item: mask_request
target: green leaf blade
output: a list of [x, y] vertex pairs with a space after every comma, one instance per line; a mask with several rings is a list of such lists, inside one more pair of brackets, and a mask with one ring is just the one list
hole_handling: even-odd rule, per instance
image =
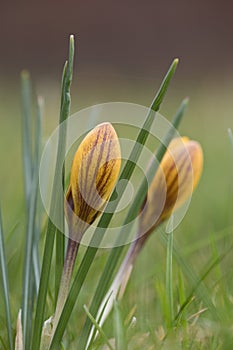
[[107, 345], [110, 350], [113, 350], [113, 348], [108, 339], [102, 328], [99, 326], [97, 322], [94, 318], [90, 313], [86, 305], [84, 305], [84, 309], [88, 317], [94, 326], [98, 331], [101, 335], [105, 341]]
[[119, 303], [120, 302], [116, 301], [114, 303], [114, 321], [115, 337], [116, 347], [115, 345], [116, 350], [127, 350], [128, 347], [127, 346], [125, 330], [124, 322], [123, 321], [122, 314]]
[[[60, 127], [59, 134], [60, 144], [65, 146], [66, 142], [67, 124], [63, 123], [68, 117], [70, 113], [71, 99], [71, 93], [70, 93], [73, 74], [74, 56], [74, 37], [72, 34], [70, 37], [69, 54], [69, 58], [64, 67], [62, 81], [62, 94], [60, 110], [60, 118], [59, 122], [64, 124], [61, 129]], [[56, 303], [64, 264], [65, 248], [65, 237], [63, 233], [64, 231], [64, 219], [63, 200], [63, 196], [60, 196], [60, 198], [57, 198], [59, 205], [58, 209], [60, 213], [60, 217], [62, 218], [62, 224], [63, 230], [56, 230], [56, 255], [55, 278], [55, 305]], [[65, 164], [62, 165], [63, 170], [62, 177], [62, 185], [64, 190], [65, 168]], [[61, 155], [61, 159], [65, 159], [65, 148], [57, 150]]]
[[22, 137], [23, 143], [23, 153], [24, 175], [24, 184], [27, 209], [29, 209], [29, 205], [28, 201], [30, 194], [30, 189], [32, 174], [32, 147], [31, 132], [32, 128], [31, 123], [31, 85], [30, 76], [27, 71], [22, 71], [21, 76], [22, 103], [22, 125], [23, 139]]
[[[49, 280], [49, 277], [51, 266], [56, 228], [52, 221], [49, 218], [46, 233], [46, 238], [42, 264], [40, 284], [39, 289], [34, 324], [34, 328], [32, 340], [33, 350], [39, 350], [44, 317], [45, 306]], [[73, 56], [69, 58], [69, 64], [65, 63], [63, 74], [62, 86], [61, 109], [59, 122], [63, 122], [68, 118], [70, 107], [70, 88], [72, 79], [74, 52], [74, 39], [71, 35], [70, 40], [69, 52]], [[59, 209], [56, 204], [60, 199], [57, 195], [57, 189], [59, 185], [60, 174], [62, 170], [65, 154], [65, 137], [66, 131], [63, 126], [59, 131], [56, 166], [52, 192], [51, 206], [50, 211]]]
[[31, 102], [31, 83], [29, 73], [24, 70], [21, 75], [22, 96], [23, 114], [22, 124], [23, 146], [24, 177], [25, 196], [26, 208], [26, 219], [27, 223], [24, 256], [24, 271], [22, 305], [23, 330], [24, 336], [24, 348], [28, 347], [31, 326], [32, 311], [34, 291], [34, 279], [32, 275], [33, 270], [32, 267], [32, 260], [33, 242], [36, 211], [37, 192], [38, 182], [38, 170], [39, 166], [38, 145], [40, 142], [40, 128], [37, 118], [36, 127], [35, 154], [35, 160], [33, 160], [32, 133]]
[[1, 208], [0, 211], [0, 267], [1, 275], [0, 273], [2, 284], [3, 294], [4, 300], [6, 319], [7, 329], [9, 345], [9, 349], [12, 350], [14, 349], [13, 344], [13, 336], [12, 332], [11, 315], [10, 305], [9, 294], [9, 288], [8, 275], [6, 263], [5, 247], [4, 240], [3, 228], [1, 214]]

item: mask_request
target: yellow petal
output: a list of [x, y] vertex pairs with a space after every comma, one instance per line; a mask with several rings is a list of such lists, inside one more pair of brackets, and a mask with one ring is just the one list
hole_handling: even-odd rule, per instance
[[[113, 127], [110, 123], [103, 123], [94, 128], [84, 139], [80, 145], [74, 157], [70, 177], [70, 185], [66, 197], [69, 211], [66, 207], [66, 215], [68, 222], [75, 226], [75, 230], [82, 234], [87, 228], [96, 218], [104, 207], [109, 197], [115, 186], [119, 174], [121, 163], [121, 155], [119, 141], [116, 133]], [[75, 216], [72, 214], [70, 208], [75, 214]]]
[[149, 188], [147, 196], [147, 201], [142, 211], [140, 219], [140, 226], [142, 233], [154, 230], [157, 225], [166, 219], [189, 198], [199, 181], [202, 172], [203, 162], [203, 156], [202, 149], [199, 143], [184, 137], [174, 139], [170, 144], [161, 162], [158, 170]]

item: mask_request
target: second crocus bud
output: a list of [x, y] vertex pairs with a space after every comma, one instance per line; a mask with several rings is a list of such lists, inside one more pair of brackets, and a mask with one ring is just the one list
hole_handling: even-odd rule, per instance
[[146, 203], [141, 213], [139, 223], [140, 229], [139, 227], [140, 234], [147, 233], [153, 231], [160, 223], [164, 221], [189, 198], [199, 181], [202, 172], [203, 162], [203, 155], [201, 146], [198, 142], [190, 140], [186, 137], [173, 139], [170, 144], [167, 151], [164, 156], [148, 190]]
[[192, 193], [199, 181], [202, 172], [203, 162], [203, 155], [201, 146], [198, 142], [189, 140], [187, 137], [181, 137], [172, 140], [149, 187], [146, 200], [141, 210], [139, 217], [139, 225], [136, 240], [132, 242], [113, 282], [105, 296], [98, 311], [97, 318], [101, 327], [112, 308], [115, 297], [121, 298], [123, 295], [132, 271], [135, 261], [144, 245], [151, 233], [177, 209], [185, 202]]
[[98, 216], [104, 208], [109, 197], [115, 186], [119, 174], [121, 163], [121, 152], [118, 138], [114, 128], [110, 123], [102, 123], [89, 132], [80, 145], [74, 157], [70, 177], [70, 184], [67, 192], [65, 210], [67, 220], [70, 231], [70, 238], [76, 240], [80, 240], [83, 234]]

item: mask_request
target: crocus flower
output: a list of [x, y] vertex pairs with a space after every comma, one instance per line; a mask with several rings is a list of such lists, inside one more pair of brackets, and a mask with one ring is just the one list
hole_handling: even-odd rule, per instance
[[58, 298], [57, 308], [61, 311], [61, 306], [64, 302], [70, 282], [71, 277], [80, 241], [84, 233], [101, 212], [106, 204], [109, 197], [115, 186], [119, 174], [121, 162], [121, 155], [119, 141], [116, 133], [113, 127], [110, 123], [102, 123], [89, 132], [80, 145], [74, 157], [71, 171], [69, 188], [66, 196], [65, 211], [70, 233], [63, 273], [61, 281], [61, 286]]
[[54, 316], [45, 321], [43, 329], [40, 350], [48, 349], [53, 335], [58, 323], [63, 308], [69, 291], [70, 283], [80, 241], [83, 235], [88, 228], [100, 214], [103, 210], [116, 184], [120, 169], [121, 163], [121, 154], [119, 142], [117, 135], [113, 127], [110, 123], [102, 123], [89, 132], [80, 145], [75, 154], [72, 165], [70, 177], [70, 184], [66, 195], [65, 206], [65, 213], [69, 229], [69, 238], [61, 281], [58, 295], [56, 308]]
[[89, 226], [96, 219], [103, 209], [106, 204], [109, 197], [115, 186], [119, 174], [121, 163], [120, 155], [121, 157], [120, 147], [117, 135], [113, 127], [110, 123], [103, 123], [94, 128], [84, 139], [80, 145], [74, 157], [70, 177], [70, 184], [67, 192], [65, 209], [67, 221], [69, 226], [71, 238], [77, 240], [81, 239], [82, 235]]
[[150, 234], [190, 197], [193, 191], [196, 187], [199, 181], [202, 172], [203, 162], [203, 155], [201, 146], [198, 142], [190, 140], [186, 137], [178, 138], [172, 140], [148, 189], [147, 197], [141, 209], [139, 219], [138, 232], [136, 236], [136, 240], [131, 244], [125, 258], [122, 263], [115, 278], [100, 307], [98, 313], [97, 318], [101, 327], [112, 308], [115, 297], [121, 298], [124, 292], [136, 259]]
[[164, 221], [189, 198], [196, 187], [199, 181], [201, 175], [203, 164], [203, 155], [201, 147], [198, 142], [190, 140], [186, 137], [173, 139], [169, 146], [167, 151], [164, 156], [148, 190], [146, 201], [141, 213], [139, 220], [139, 229], [141, 237], [144, 233], [147, 235], [155, 229], [160, 223]]

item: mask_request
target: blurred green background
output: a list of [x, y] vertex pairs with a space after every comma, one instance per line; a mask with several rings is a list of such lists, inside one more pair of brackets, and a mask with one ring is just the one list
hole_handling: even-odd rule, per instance
[[[60, 104], [60, 82], [64, 60], [67, 56], [69, 34], [73, 33], [76, 37], [75, 71], [72, 89], [72, 113], [94, 104], [113, 101], [125, 101], [149, 106], [165, 72], [174, 57], [180, 57], [180, 63], [161, 110], [161, 114], [170, 120], [181, 100], [186, 96], [190, 96], [190, 104], [180, 129], [181, 133], [199, 141], [203, 148], [205, 161], [203, 175], [199, 186], [194, 196], [188, 213], [174, 235], [181, 252], [204, 239], [211, 239], [233, 225], [233, 187], [232, 183], [233, 165], [233, 157], [227, 133], [227, 128], [233, 128], [232, 112], [233, 108], [233, 48], [232, 44], [233, 26], [232, 16], [233, 4], [225, 0], [221, 2], [208, 0], [204, 2], [170, 1], [132, 1], [119, 2], [102, 0], [97, 2], [86, 1], [18, 2], [13, 5], [8, 2], [1, 3], [0, 26], [1, 59], [0, 64], [0, 165], [0, 198], [7, 241], [7, 253], [11, 278], [10, 283], [12, 294], [14, 317], [19, 307], [21, 273], [14, 277], [22, 258], [24, 227], [24, 212], [21, 143], [21, 113], [20, 70], [27, 68], [31, 73], [34, 94], [42, 95], [45, 100], [43, 127], [44, 143], [57, 124]], [[136, 266], [125, 301], [125, 307], [132, 306], [136, 295], [142, 320], [153, 320], [158, 325], [160, 321], [155, 318], [157, 314], [151, 305], [156, 305], [156, 293], [153, 289], [155, 279], [164, 274], [164, 252], [155, 234], [141, 256], [140, 265]], [[207, 246], [186, 257], [196, 271], [201, 271], [211, 253]], [[99, 274], [94, 271], [90, 279], [86, 294], [90, 297], [93, 292], [93, 278], [97, 279]], [[232, 275], [232, 258], [229, 258], [223, 268], [228, 276]], [[96, 262], [101, 270], [105, 256]], [[232, 236], [228, 234], [227, 246], [233, 242]], [[233, 286], [232, 278], [228, 277], [229, 289]], [[9, 234], [16, 224], [13, 236]], [[107, 255], [103, 250], [99, 257]], [[83, 302], [87, 302], [84, 293]]]

